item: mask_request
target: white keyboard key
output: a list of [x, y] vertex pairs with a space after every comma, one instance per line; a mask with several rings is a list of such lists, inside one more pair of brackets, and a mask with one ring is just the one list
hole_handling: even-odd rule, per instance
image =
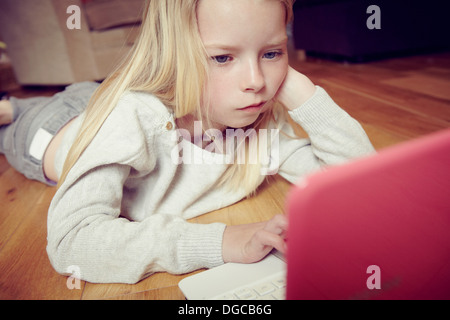
[[235, 292], [235, 294], [239, 299], [244, 300], [253, 300], [257, 298], [258, 297], [256, 293], [252, 290], [247, 288], [242, 288], [244, 289], [239, 289], [239, 290]]
[[257, 285], [257, 286], [253, 288], [260, 296], [263, 296], [268, 294], [274, 291], [275, 291], [275, 287], [270, 283], [263, 283], [265, 284]]
[[284, 276], [278, 278], [273, 280], [272, 283], [278, 288], [282, 288], [286, 287], [286, 280]]
[[272, 295], [273, 295], [275, 299], [280, 300], [284, 300], [285, 298], [285, 289], [278, 289], [278, 290], [272, 293]]
[[263, 296], [257, 298], [256, 300], [276, 300], [274, 296], [270, 294]]
[[237, 297], [234, 295], [230, 293], [226, 293], [226, 294], [219, 296], [213, 299], [218, 300], [237, 300]]

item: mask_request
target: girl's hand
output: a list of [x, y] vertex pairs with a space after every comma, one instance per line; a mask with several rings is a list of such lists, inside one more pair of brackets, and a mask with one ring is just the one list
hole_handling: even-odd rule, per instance
[[257, 262], [263, 258], [274, 248], [285, 254], [286, 250], [285, 238], [288, 223], [287, 218], [283, 215], [278, 215], [266, 222], [233, 226], [228, 226], [225, 230], [223, 240], [223, 262], [248, 263]]
[[277, 98], [284, 106], [290, 110], [293, 110], [300, 106], [310, 98], [314, 94], [315, 90], [315, 86], [309, 79], [309, 78], [297, 71], [291, 67], [289, 67], [286, 77], [277, 94]]

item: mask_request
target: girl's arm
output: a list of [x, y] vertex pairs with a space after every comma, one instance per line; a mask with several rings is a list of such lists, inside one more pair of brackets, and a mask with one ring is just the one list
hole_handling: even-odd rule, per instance
[[290, 67], [284, 83], [278, 92], [278, 100], [288, 108], [290, 117], [300, 125], [308, 135], [308, 139], [289, 139], [280, 134], [280, 174], [294, 184], [300, 177], [315, 171], [323, 167], [342, 164], [354, 159], [372, 154], [375, 150], [361, 125], [333, 101], [323, 88], [316, 86], [305, 76]]
[[55, 195], [49, 210], [47, 251], [51, 262], [56, 271], [66, 275], [74, 265], [80, 272], [81, 279], [95, 283], [135, 283], [155, 272], [167, 272], [178, 274], [189, 272], [201, 268], [209, 268], [222, 264], [222, 239], [225, 225], [219, 223], [206, 225], [189, 223], [180, 217], [170, 215], [158, 214], [150, 216], [141, 221], [132, 221], [121, 217], [121, 208], [123, 188], [123, 183], [130, 174], [131, 168], [125, 165], [113, 164], [95, 168], [80, 177], [73, 183], [63, 184]]

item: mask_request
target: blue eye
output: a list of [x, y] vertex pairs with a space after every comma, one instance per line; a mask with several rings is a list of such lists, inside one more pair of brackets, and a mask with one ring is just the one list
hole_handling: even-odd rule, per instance
[[280, 56], [283, 53], [276, 51], [271, 52], [265, 53], [263, 57], [266, 59], [272, 60]]
[[231, 61], [232, 58], [230, 56], [224, 55], [221, 55], [217, 56], [211, 57], [211, 59], [220, 64], [223, 64], [227, 62]]

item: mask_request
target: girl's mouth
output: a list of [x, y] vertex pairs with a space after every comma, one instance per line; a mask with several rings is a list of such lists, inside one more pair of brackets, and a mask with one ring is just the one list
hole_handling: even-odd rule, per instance
[[266, 102], [264, 101], [257, 104], [255, 104], [242, 108], [238, 109], [238, 110], [251, 113], [254, 112], [256, 112], [262, 109]]

